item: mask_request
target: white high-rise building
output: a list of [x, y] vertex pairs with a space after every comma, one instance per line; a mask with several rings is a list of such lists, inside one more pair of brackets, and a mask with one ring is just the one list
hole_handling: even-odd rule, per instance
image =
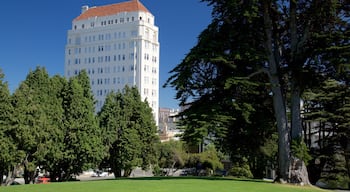
[[114, 91], [122, 90], [125, 85], [133, 86], [137, 86], [142, 99], [146, 99], [153, 110], [153, 115], [158, 125], [159, 91], [159, 53], [158, 28], [155, 24], [155, 18], [147, 8], [138, 0], [133, 0], [109, 5], [94, 7], [83, 6], [80, 15], [72, 21], [72, 29], [68, 30], [67, 44], [65, 50], [65, 76], [68, 78], [77, 75], [81, 70], [85, 69], [90, 77], [91, 85], [96, 101], [96, 111], [99, 111], [103, 105], [106, 96], [109, 92]]

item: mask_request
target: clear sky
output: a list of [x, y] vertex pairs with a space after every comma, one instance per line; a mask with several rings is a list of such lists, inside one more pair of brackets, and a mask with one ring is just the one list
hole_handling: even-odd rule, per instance
[[[63, 76], [64, 72], [64, 54], [67, 32], [71, 27], [72, 20], [80, 14], [82, 5], [97, 6], [122, 2], [127, 0], [16, 0], [2, 0], [0, 8], [0, 21], [1, 25], [0, 32], [0, 67], [5, 74], [5, 79], [8, 83], [12, 93], [26, 77], [29, 71], [34, 69], [38, 66], [42, 66], [46, 68], [50, 75], [58, 74]], [[155, 17], [155, 22], [159, 29], [160, 55], [160, 90], [159, 94], [160, 100], [159, 107], [178, 108], [178, 102], [174, 100], [175, 92], [172, 88], [163, 88], [162, 86], [169, 76], [169, 71], [179, 64], [192, 47], [197, 43], [197, 37], [206, 27], [211, 21], [211, 8], [197, 0], [140, 0]]]

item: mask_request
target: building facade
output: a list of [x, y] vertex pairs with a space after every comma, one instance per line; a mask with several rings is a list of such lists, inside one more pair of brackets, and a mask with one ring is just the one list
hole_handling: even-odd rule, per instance
[[182, 133], [180, 129], [179, 131], [177, 124], [179, 120], [179, 117], [176, 116], [180, 113], [180, 110], [178, 109], [163, 108], [159, 108], [159, 123], [158, 128], [159, 134], [161, 141], [176, 140], [177, 140], [179, 139], [178, 135]]
[[138, 0], [132, 0], [124, 2], [108, 5], [95, 7], [83, 6], [80, 15], [72, 21], [72, 28], [68, 30], [67, 43], [65, 49], [65, 76], [69, 78], [78, 74], [82, 70], [86, 70], [90, 78], [90, 83], [96, 102], [96, 111], [100, 110], [104, 103], [105, 98], [108, 93], [112, 91], [116, 92], [122, 90], [127, 85], [137, 87], [142, 99], [146, 99], [153, 110], [153, 114], [157, 124], [158, 122], [159, 94], [159, 51], [160, 47], [158, 39], [158, 28], [155, 24], [155, 19], [151, 12]]

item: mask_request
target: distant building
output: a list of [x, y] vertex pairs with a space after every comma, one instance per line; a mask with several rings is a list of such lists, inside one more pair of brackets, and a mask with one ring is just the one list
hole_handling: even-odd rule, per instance
[[68, 78], [77, 75], [82, 70], [86, 70], [90, 78], [92, 90], [96, 101], [96, 111], [100, 110], [104, 103], [105, 98], [108, 93], [112, 91], [121, 91], [126, 85], [133, 86], [137, 86], [142, 99], [147, 99], [153, 111], [154, 118], [158, 123], [159, 93], [159, 56], [158, 27], [154, 24], [155, 18], [147, 8], [139, 0], [132, 0], [120, 3], [95, 7], [83, 6], [80, 15], [72, 21], [72, 29], [68, 30], [67, 44], [65, 50], [65, 76]]
[[178, 139], [177, 135], [181, 133], [177, 126], [178, 119], [179, 118], [175, 116], [178, 115], [180, 111], [179, 109], [161, 108], [159, 108], [159, 120], [158, 124], [159, 128], [159, 135], [162, 141], [166, 141], [172, 139], [176, 140]]

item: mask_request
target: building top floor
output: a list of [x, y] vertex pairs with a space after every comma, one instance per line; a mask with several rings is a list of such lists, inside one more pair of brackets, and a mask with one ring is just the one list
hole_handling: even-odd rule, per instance
[[102, 6], [88, 8], [90, 7], [86, 5], [82, 7], [82, 11], [80, 15], [73, 20], [72, 25], [72, 30], [91, 29], [91, 28], [100, 27], [114, 26], [118, 24], [136, 23], [136, 22], [145, 24], [154, 25], [154, 17], [142, 3], [137, 0], [132, 0], [130, 1]]

